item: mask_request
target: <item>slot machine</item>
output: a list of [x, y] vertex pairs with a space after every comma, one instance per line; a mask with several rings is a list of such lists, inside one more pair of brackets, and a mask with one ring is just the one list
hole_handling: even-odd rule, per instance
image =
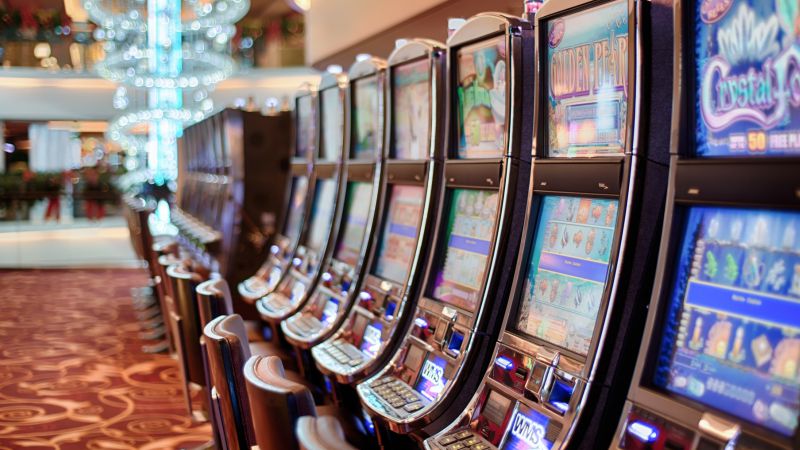
[[672, 8], [632, 0], [547, 2], [536, 15], [537, 59], [541, 71], [537, 80], [533, 166], [525, 228], [513, 288], [500, 337], [480, 388], [476, 390], [466, 410], [449, 426], [425, 442], [426, 448], [440, 450], [459, 446], [489, 449], [603, 448], [611, 441], [614, 431], [603, 422], [607, 414], [620, 410], [635, 362], [625, 356], [636, 353], [647, 307], [642, 298], [651, 291], [657, 242], [667, 184], [670, 126], [658, 118], [669, 117], [672, 80], [663, 65], [673, 60], [670, 45], [649, 46], [641, 53], [637, 51], [650, 38], [670, 33]]
[[675, 1], [676, 89], [670, 168], [670, 186], [656, 280], [637, 363], [613, 447], [628, 449], [799, 449], [798, 415], [800, 408], [800, 175], [800, 18], [797, 2], [736, 0], [716, 3], [705, 1]]
[[450, 36], [447, 43], [448, 73], [447, 91], [449, 109], [447, 154], [444, 163], [444, 187], [440, 193], [441, 209], [416, 306], [409, 318], [411, 324], [402, 337], [401, 345], [383, 369], [357, 386], [358, 394], [365, 411], [372, 419], [383, 446], [404, 446], [402, 434], [417, 441], [450, 422], [469, 399], [460, 392], [476, 388], [481, 376], [474, 369], [490, 357], [491, 345], [499, 330], [504, 305], [494, 300], [495, 294], [504, 299], [510, 287], [523, 220], [530, 167], [530, 149], [533, 104], [521, 100], [533, 94], [533, 66], [521, 61], [533, 59], [533, 37], [531, 24], [519, 18], [496, 13], [485, 13], [473, 17]]
[[346, 113], [345, 94], [348, 83], [346, 76], [338, 72], [326, 72], [321, 78], [317, 98], [320, 122], [318, 155], [313, 167], [313, 188], [308, 193], [312, 199], [309, 212], [309, 222], [293, 256], [290, 265], [284, 273], [273, 292], [256, 301], [256, 306], [262, 319], [277, 328], [281, 321], [295, 312], [305, 301], [310, 288], [314, 287], [321, 273], [322, 263], [331, 251], [330, 246], [338, 226], [338, 217], [343, 201], [342, 186], [345, 175], [343, 171], [347, 157], [344, 144], [345, 130], [348, 123]]
[[387, 78], [386, 143], [388, 154], [382, 186], [383, 200], [377, 209], [380, 220], [376, 243], [363, 269], [366, 273], [356, 288], [357, 298], [342, 326], [329, 338], [312, 349], [312, 355], [320, 372], [343, 385], [350, 385], [374, 373], [383, 366], [399, 342], [413, 306], [414, 292], [422, 281], [424, 258], [439, 209], [437, 203], [441, 186], [444, 145], [444, 129], [445, 105], [443, 85], [446, 53], [443, 44], [423, 39], [416, 39], [399, 44], [388, 60]]
[[363, 54], [349, 69], [348, 106], [349, 128], [345, 142], [350, 154], [345, 164], [343, 189], [344, 201], [338, 218], [339, 226], [330, 246], [332, 251], [323, 262], [323, 269], [319, 282], [313, 286], [307, 301], [297, 312], [281, 323], [281, 330], [288, 343], [301, 350], [307, 350], [328, 337], [340, 326], [354, 301], [359, 295], [357, 288], [366, 274], [366, 263], [374, 242], [375, 229], [381, 215], [382, 183], [384, 172], [384, 124], [386, 61]]
[[238, 285], [239, 294], [245, 301], [252, 303], [270, 293], [275, 287], [289, 266], [299, 243], [303, 232], [308, 206], [309, 188], [312, 181], [314, 159], [316, 159], [317, 139], [317, 123], [318, 119], [316, 86], [306, 84], [297, 91], [295, 97], [294, 122], [294, 152], [290, 165], [291, 178], [286, 197], [287, 213], [283, 220], [281, 231], [275, 238], [269, 250], [269, 256], [258, 272]]

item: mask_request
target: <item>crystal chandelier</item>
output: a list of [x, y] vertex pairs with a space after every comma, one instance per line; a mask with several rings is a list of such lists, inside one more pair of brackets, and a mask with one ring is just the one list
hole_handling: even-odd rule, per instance
[[230, 41], [235, 33], [234, 24], [246, 14], [250, 5], [248, 0], [84, 0], [84, 6], [90, 19], [99, 26], [95, 31], [95, 38], [104, 41], [106, 58], [95, 67], [99, 75], [120, 85], [114, 96], [114, 107], [121, 112], [109, 124], [108, 137], [117, 142], [133, 156], [143, 151], [147, 154], [147, 165], [156, 183], [165, 183], [177, 177], [177, 141], [185, 127], [201, 120], [213, 111], [213, 104], [208, 95], [215, 85], [232, 75], [237, 67], [231, 55]]

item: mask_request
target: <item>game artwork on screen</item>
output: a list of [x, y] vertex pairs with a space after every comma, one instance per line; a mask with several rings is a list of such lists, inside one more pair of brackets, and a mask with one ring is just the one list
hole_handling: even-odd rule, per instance
[[428, 60], [422, 60], [417, 62], [401, 65], [395, 68], [393, 74], [393, 118], [395, 159], [425, 159], [428, 152], [429, 135], [431, 119], [430, 82], [430, 64]]
[[390, 200], [388, 215], [388, 223], [385, 225], [381, 242], [378, 251], [375, 274], [397, 283], [405, 283], [416, 248], [424, 199], [424, 188], [420, 186], [406, 186], [396, 185], [391, 187]]
[[335, 258], [340, 261], [355, 267], [358, 261], [365, 236], [367, 224], [369, 218], [372, 190], [372, 185], [365, 182], [351, 182], [348, 187], [346, 202], [344, 213], [344, 228], [335, 253]]
[[655, 372], [655, 384], [669, 391], [785, 435], [792, 435], [796, 429], [800, 407], [800, 246], [800, 213], [775, 211], [696, 206], [689, 209], [670, 296], [658, 367]]
[[611, 3], [548, 21], [548, 64], [546, 76], [548, 91], [548, 137], [549, 155], [553, 157], [585, 157], [622, 154], [625, 148], [628, 99], [628, 1], [616, 1]]
[[547, 196], [543, 199], [523, 293], [517, 327], [522, 332], [583, 355], [588, 352], [594, 332], [596, 320], [608, 276], [608, 267], [618, 214], [618, 200], [558, 196]]
[[357, 159], [375, 159], [377, 150], [380, 148], [379, 116], [379, 89], [377, 77], [373, 76], [368, 78], [355, 81], [355, 91], [354, 132], [353, 157]]
[[499, 193], [473, 189], [455, 189], [452, 194], [447, 225], [446, 247], [443, 262], [438, 265], [435, 275], [432, 296], [441, 301], [468, 311], [475, 310], [486, 274], [499, 201]]
[[343, 124], [342, 101], [339, 89], [335, 87], [323, 90], [321, 94], [323, 135], [322, 137], [323, 141], [321, 159], [332, 161], [337, 159], [341, 153]]
[[295, 156], [300, 157], [305, 157], [315, 147], [316, 129], [316, 123], [312, 98], [309, 94], [298, 98], [297, 105], [297, 120], [296, 143], [296, 149]]
[[800, 155], [800, 5], [797, 0], [703, 0], [696, 2], [694, 13], [695, 51], [695, 89], [694, 98], [696, 129], [696, 152], [698, 156]]
[[502, 156], [505, 144], [506, 103], [507, 89], [506, 47], [505, 38], [501, 36], [484, 42], [464, 47], [458, 51], [458, 84], [457, 89], [459, 138], [458, 153], [459, 158], [494, 158]]

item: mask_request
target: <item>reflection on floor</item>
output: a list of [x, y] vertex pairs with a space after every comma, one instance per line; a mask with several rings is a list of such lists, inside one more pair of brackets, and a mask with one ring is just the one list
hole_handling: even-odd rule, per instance
[[144, 285], [145, 276], [142, 270], [116, 269], [89, 270], [36, 270], [0, 271], [0, 343], [0, 449], [44, 449], [63, 450], [82, 449], [149, 450], [194, 447], [210, 439], [209, 425], [197, 425], [190, 420], [182, 403], [177, 362], [165, 355], [147, 355], [142, 353], [129, 288]]
[[129, 232], [122, 217], [109, 217], [100, 222], [90, 222], [85, 219], [75, 219], [68, 224], [17, 222], [0, 222], [0, 267], [7, 268], [66, 267], [139, 267], [140, 263], [137, 261], [129, 240]]

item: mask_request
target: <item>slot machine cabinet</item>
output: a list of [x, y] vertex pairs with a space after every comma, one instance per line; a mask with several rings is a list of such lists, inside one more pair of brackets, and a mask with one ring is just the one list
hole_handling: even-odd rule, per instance
[[416, 38], [398, 47], [388, 59], [387, 104], [385, 111], [387, 161], [382, 186], [382, 203], [377, 208], [380, 220], [375, 244], [362, 270], [367, 272], [356, 288], [358, 296], [341, 327], [329, 338], [312, 349], [312, 355], [320, 372], [343, 385], [351, 385], [382, 368], [399, 343], [414, 305], [415, 293], [422, 281], [425, 250], [429, 247], [434, 224], [439, 210], [437, 203], [442, 179], [444, 144], [444, 128], [441, 118], [445, 117], [444, 81], [446, 54], [443, 44]]
[[[517, 264], [514, 286], [500, 337], [482, 383], [464, 412], [451, 425], [424, 443], [427, 449], [442, 450], [458, 443], [491, 449], [554, 448], [601, 448], [609, 444], [614, 433], [607, 424], [607, 414], [620, 410], [635, 361], [625, 355], [635, 354], [647, 309], [642, 299], [652, 288], [657, 236], [660, 230], [667, 180], [670, 128], [662, 119], [669, 116], [673, 81], [663, 66], [672, 60], [670, 45], [647, 46], [643, 44], [671, 31], [671, 8], [643, 2], [618, 0], [601, 2], [554, 2], [543, 5], [536, 15], [537, 59], [540, 72], [537, 81], [533, 167], [523, 243]], [[589, 78], [580, 76], [585, 67]]]
[[522, 226], [529, 175], [533, 104], [521, 100], [533, 94], [533, 66], [522, 62], [533, 58], [533, 32], [529, 22], [495, 12], [474, 16], [448, 39], [448, 143], [444, 171], [445, 185], [440, 194], [442, 206], [416, 307], [409, 319], [411, 323], [391, 361], [379, 373], [357, 385], [358, 394], [365, 411], [373, 420], [382, 445], [392, 448], [405, 435], [420, 441], [449, 423], [465, 405], [480, 379], [481, 371], [476, 371], [491, 355], [490, 343], [496, 339], [512, 277]]
[[[284, 216], [285, 187], [288, 183], [291, 150], [290, 135], [284, 131], [291, 127], [291, 115], [285, 111], [272, 116], [239, 110], [227, 109], [186, 129], [180, 143], [181, 157], [186, 158], [186, 171], [179, 176], [179, 206], [172, 211], [173, 220], [179, 229], [182, 243], [195, 260], [211, 271], [218, 272], [231, 283], [238, 284], [255, 271], [266, 256], [268, 245], [275, 233], [278, 219]], [[235, 301], [236, 312], [248, 317], [255, 315]]]
[[294, 150], [290, 165], [290, 180], [285, 192], [286, 215], [282, 218], [278, 233], [269, 249], [269, 255], [257, 272], [237, 286], [241, 298], [250, 304], [273, 291], [288, 268], [306, 229], [313, 181], [313, 166], [316, 155], [318, 133], [317, 86], [305, 83], [295, 94], [294, 105]]
[[[676, 94], [672, 128], [669, 193], [656, 280], [634, 375], [612, 447], [626, 449], [799, 449], [798, 414], [800, 410], [800, 243], [796, 231], [800, 225], [800, 101], [800, 49], [797, 2], [760, 2], [736, 0], [715, 6], [709, 1], [675, 1]], [[750, 41], [766, 29], [757, 46], [738, 53], [727, 44]]]
[[309, 194], [311, 201], [308, 213], [309, 220], [288, 268], [284, 273], [273, 292], [255, 302], [262, 319], [277, 329], [282, 321], [296, 312], [306, 301], [311, 289], [316, 285], [321, 273], [322, 264], [333, 250], [332, 244], [339, 226], [339, 218], [344, 196], [344, 167], [348, 154], [344, 142], [346, 128], [349, 124], [346, 101], [347, 77], [340, 73], [326, 72], [321, 78], [317, 98], [320, 121], [317, 156], [314, 164], [312, 178], [313, 184]]
[[344, 202], [337, 219], [339, 226], [330, 246], [332, 250], [322, 265], [323, 269], [318, 283], [313, 286], [308, 300], [299, 311], [281, 323], [281, 329], [287, 341], [297, 349], [308, 350], [331, 335], [342, 323], [359, 294], [358, 287], [367, 273], [368, 259], [375, 240], [375, 234], [381, 214], [382, 184], [384, 173], [385, 150], [384, 143], [384, 120], [386, 73], [386, 61], [380, 58], [366, 57], [357, 60], [349, 70], [348, 103], [349, 127], [346, 140], [349, 156], [345, 164], [343, 188]]

